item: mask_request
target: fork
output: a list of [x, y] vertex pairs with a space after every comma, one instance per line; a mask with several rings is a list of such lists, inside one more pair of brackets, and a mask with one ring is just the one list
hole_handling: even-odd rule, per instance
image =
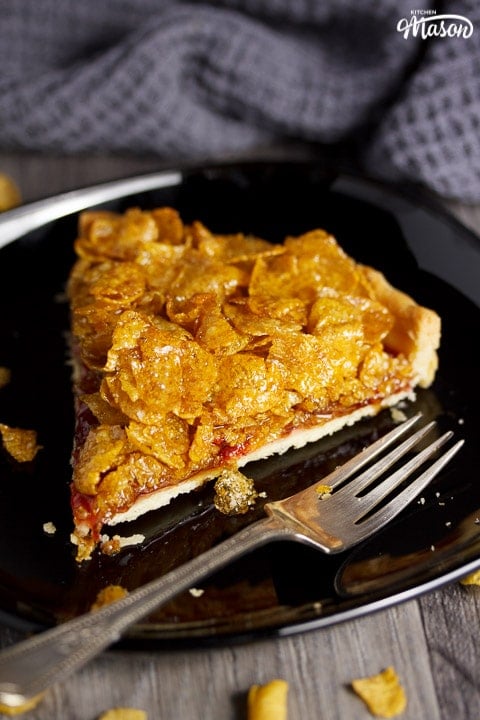
[[[94, 612], [86, 614], [36, 635], [0, 652], [0, 703], [10, 708], [17, 708], [41, 695], [52, 685], [64, 680], [114, 642], [131, 626], [179, 593], [242, 555], [271, 541], [292, 540], [312, 546], [326, 553], [341, 552], [366, 539], [386, 525], [420, 493], [461, 447], [463, 440], [458, 441], [441, 455], [437, 450], [454, 435], [450, 430], [432, 441], [381, 480], [383, 475], [431, 432], [436, 422], [431, 422], [408, 436], [390, 452], [385, 452], [387, 448], [409, 432], [422, 415], [418, 414], [399, 425], [317, 483], [286, 499], [265, 503], [266, 517], [251, 524], [231, 537], [165, 575], [131, 592], [124, 597]], [[406, 483], [407, 478], [434, 456], [438, 455], [420, 475]], [[377, 457], [377, 461], [359, 474], [360, 470]], [[321, 494], [326, 485], [329, 491]]]

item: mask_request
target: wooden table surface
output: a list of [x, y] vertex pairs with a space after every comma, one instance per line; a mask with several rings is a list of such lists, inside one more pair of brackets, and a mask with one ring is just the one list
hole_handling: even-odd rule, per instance
[[[283, 678], [289, 682], [289, 720], [362, 720], [372, 716], [350, 689], [352, 678], [374, 674], [390, 665], [394, 666], [407, 692], [408, 704], [402, 720], [479, 720], [480, 714], [480, 588], [467, 588], [456, 582], [419, 598], [360, 619], [297, 635], [217, 648], [167, 651], [108, 651], [67, 682], [51, 688], [39, 706], [24, 716], [36, 720], [94, 720], [106, 709], [118, 706], [136, 707], [147, 711], [149, 720], [240, 720], [246, 717], [246, 692], [251, 684], [267, 682], [273, 678]], [[159, 169], [159, 164], [153, 159], [103, 157], [81, 158], [59, 158], [0, 153], [0, 171], [11, 175], [20, 187], [25, 202], [101, 181]], [[458, 202], [449, 204], [450, 209], [465, 223], [480, 233], [480, 208], [465, 206]], [[10, 644], [21, 636], [10, 628], [0, 628], [1, 645]]]

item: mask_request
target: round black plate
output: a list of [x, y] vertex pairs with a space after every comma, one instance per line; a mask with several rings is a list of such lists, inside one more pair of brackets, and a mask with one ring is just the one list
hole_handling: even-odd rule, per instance
[[[473, 347], [480, 330], [479, 290], [480, 244], [475, 236], [448, 215], [414, 192], [395, 190], [362, 178], [337, 173], [316, 163], [254, 162], [178, 170], [158, 175], [158, 186], [144, 192], [126, 193], [102, 206], [120, 210], [133, 206], [148, 208], [167, 204], [178, 208], [186, 222], [199, 218], [215, 232], [251, 232], [273, 241], [320, 226], [330, 230], [353, 258], [381, 269], [392, 283], [439, 313], [444, 322], [439, 371], [432, 388], [420, 392], [406, 414], [422, 411], [426, 420], [436, 418], [440, 429], [449, 428], [467, 441], [457, 457], [436, 479], [421, 499], [405, 510], [392, 525], [353, 551], [332, 558], [294, 543], [278, 543], [251, 554], [202, 584], [202, 596], [185, 593], [130, 631], [130, 644], [215, 641], [227, 638], [251, 638], [267, 633], [284, 634], [326, 625], [395, 603], [445, 583], [480, 565], [480, 486], [477, 476], [480, 463], [478, 362]], [[260, 506], [246, 517], [228, 518], [213, 510], [208, 487], [119, 530], [120, 534], [144, 533], [146, 541], [113, 557], [98, 556], [79, 566], [69, 539], [71, 528], [69, 491], [73, 414], [65, 340], [69, 315], [62, 293], [73, 258], [72, 243], [76, 233], [77, 213], [72, 213], [26, 234], [0, 249], [0, 365], [11, 368], [12, 382], [0, 391], [0, 422], [36, 429], [43, 448], [33, 462], [22, 466], [0, 451], [0, 606], [3, 622], [33, 629], [61, 621], [87, 610], [101, 587], [112, 582], [131, 589], [168, 570], [262, 515]], [[291, 494], [321, 476], [394, 424], [389, 411], [309, 447], [248, 467], [259, 488], [269, 487], [269, 499]], [[58, 528], [54, 535], [45, 534], [43, 524], [50, 521]]]

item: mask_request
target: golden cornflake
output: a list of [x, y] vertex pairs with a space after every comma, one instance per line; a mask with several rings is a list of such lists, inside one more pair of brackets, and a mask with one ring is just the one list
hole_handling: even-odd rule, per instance
[[0, 434], [2, 438], [4, 447], [11, 456], [18, 462], [28, 462], [34, 459], [41, 446], [37, 444], [37, 431], [18, 428], [13, 428], [5, 424], [0, 423]]
[[113, 708], [104, 712], [97, 720], [147, 720], [147, 713], [143, 710], [132, 708]]
[[385, 670], [378, 674], [373, 676], [357, 679], [352, 681], [352, 688], [365, 703], [372, 714], [378, 717], [385, 718], [391, 718], [399, 715], [403, 713], [407, 704], [407, 700], [405, 692], [393, 667], [389, 666]]
[[480, 586], [480, 569], [467, 575], [460, 580], [460, 583], [465, 586]]
[[248, 705], [248, 720], [287, 720], [287, 716], [288, 708], [287, 704], [288, 692], [288, 682], [281, 679], [275, 679], [263, 685], [252, 685], [249, 690], [247, 703]]
[[1, 366], [0, 367], [0, 388], [4, 387], [5, 386], [10, 382], [11, 376], [11, 372], [8, 368]]
[[319, 484], [321, 485], [317, 485], [315, 489], [321, 499], [325, 499], [331, 495], [332, 491], [332, 487], [328, 485], [324, 484]]
[[0, 173], [0, 212], [8, 210], [20, 205], [21, 201], [21, 194], [16, 184], [11, 177], [3, 173]]

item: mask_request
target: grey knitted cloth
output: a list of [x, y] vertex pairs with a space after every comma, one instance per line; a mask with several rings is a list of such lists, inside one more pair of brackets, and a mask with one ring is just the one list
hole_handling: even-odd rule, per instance
[[[98, 152], [149, 153], [164, 159], [217, 158], [289, 140], [308, 141], [321, 147], [347, 143], [366, 172], [389, 179], [417, 181], [445, 196], [480, 202], [480, 2], [459, 0], [435, 5], [436, 19], [427, 14], [423, 32], [434, 26], [431, 37], [423, 37], [420, 26], [398, 30], [399, 21], [412, 21], [413, 13], [434, 8], [433, 0], [202, 0], [0, 0], [0, 148], [69, 153]], [[468, 20], [474, 29], [469, 36], [448, 37], [447, 28], [468, 29]]]

